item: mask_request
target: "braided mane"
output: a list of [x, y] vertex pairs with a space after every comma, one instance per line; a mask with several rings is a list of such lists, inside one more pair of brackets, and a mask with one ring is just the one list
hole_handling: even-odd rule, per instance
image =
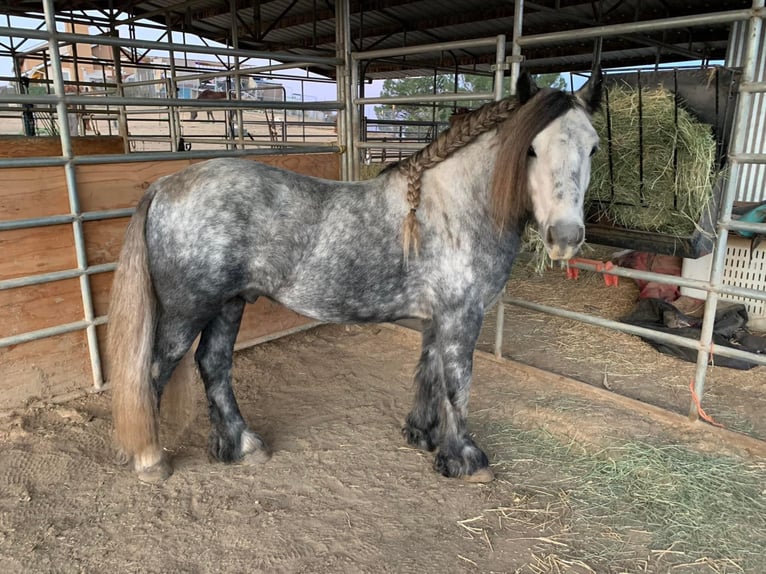
[[451, 127], [440, 134], [434, 141], [399, 164], [399, 170], [406, 174], [408, 186], [407, 199], [411, 209], [405, 219], [403, 230], [403, 247], [406, 259], [412, 248], [417, 256], [419, 248], [419, 229], [416, 213], [420, 203], [422, 177], [423, 173], [451, 156], [454, 152], [472, 142], [480, 135], [488, 131], [509, 118], [518, 105], [517, 99], [505, 99], [486, 104], [474, 111], [458, 117]]
[[543, 89], [522, 107], [516, 98], [508, 98], [486, 104], [474, 111], [457, 118], [454, 124], [428, 145], [397, 165], [397, 169], [406, 175], [408, 184], [407, 197], [410, 209], [404, 221], [402, 237], [405, 260], [412, 249], [418, 255], [419, 245], [419, 227], [416, 213], [420, 205], [422, 177], [424, 172], [449, 158], [453, 153], [471, 143], [479, 136], [498, 126], [502, 126], [499, 133], [500, 145], [493, 175], [490, 196], [490, 211], [500, 230], [512, 223], [516, 223], [529, 209], [526, 168], [527, 152], [535, 136], [549, 123], [577, 104], [573, 96], [559, 90]]

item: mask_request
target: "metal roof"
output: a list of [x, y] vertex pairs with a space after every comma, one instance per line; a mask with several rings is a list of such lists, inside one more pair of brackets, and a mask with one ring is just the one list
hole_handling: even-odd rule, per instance
[[[233, 22], [237, 27], [239, 48], [307, 55], [335, 55], [335, 13], [333, 0], [112, 0], [113, 7], [138, 19], [146, 19], [225, 44], [231, 44]], [[512, 35], [514, 2], [510, 0], [350, 0], [350, 10], [353, 50], [381, 49], [468, 39], [505, 34], [510, 42]], [[600, 25], [621, 24], [750, 8], [749, 0], [535, 0], [524, 3], [523, 35], [585, 28]], [[603, 39], [602, 62], [604, 67], [643, 65], [671, 61], [724, 59], [730, 24], [714, 24], [647, 33], [636, 33]], [[402, 59], [370, 62], [363, 74], [370, 79], [432, 73], [434, 69], [488, 72], [495, 59], [492, 48], [476, 48], [443, 53], [412, 56]], [[575, 38], [553, 46], [531, 47], [522, 51], [532, 73], [590, 69], [594, 47], [594, 41]], [[0, 3], [6, 13], [21, 15], [41, 11], [41, 2], [29, 0], [5, 0]], [[71, 10], [85, 11], [104, 4], [82, 0], [56, 1], [56, 10], [65, 13]], [[335, 69], [313, 69], [331, 77]]]

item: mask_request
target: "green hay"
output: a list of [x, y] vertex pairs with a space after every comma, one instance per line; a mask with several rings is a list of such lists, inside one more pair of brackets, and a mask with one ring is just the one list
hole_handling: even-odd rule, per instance
[[369, 164], [364, 164], [360, 165], [359, 170], [359, 180], [367, 180], [375, 178], [386, 166], [388, 164], [380, 163], [373, 163]]
[[[677, 236], [686, 236], [693, 233], [712, 197], [716, 143], [710, 126], [699, 122], [680, 105], [677, 110], [677, 123], [675, 98], [671, 92], [660, 88], [643, 88], [641, 94], [644, 188], [640, 189], [639, 91], [627, 86], [609, 87], [609, 107], [611, 123], [611, 143], [608, 142], [606, 109], [594, 114], [593, 123], [601, 138], [602, 151], [593, 157], [591, 183], [586, 199], [597, 219], [629, 229], [660, 232]], [[673, 170], [674, 150], [677, 150], [677, 170]], [[609, 154], [611, 146], [612, 173], [610, 178]]]
[[567, 551], [556, 550], [567, 558], [583, 560], [599, 572], [620, 566], [628, 568], [646, 560], [661, 560], [663, 567], [675, 566], [683, 573], [683, 566], [703, 563], [717, 566], [709, 571], [766, 572], [766, 489], [766, 466], [729, 457], [704, 454], [676, 445], [660, 445], [637, 441], [600, 449], [574, 442], [564, 443], [544, 430], [525, 430], [503, 425], [493, 425], [485, 435], [485, 441], [498, 458], [494, 463], [501, 473], [512, 477], [516, 485], [528, 484], [530, 489], [550, 492], [553, 505], [557, 492], [566, 517]]

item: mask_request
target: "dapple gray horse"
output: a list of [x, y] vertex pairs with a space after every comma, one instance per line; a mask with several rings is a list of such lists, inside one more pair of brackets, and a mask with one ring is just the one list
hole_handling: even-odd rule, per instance
[[498, 300], [520, 245], [520, 233], [531, 215], [536, 219], [549, 255], [554, 259], [572, 258], [584, 240], [583, 199], [590, 177], [590, 157], [599, 144], [589, 116], [600, 103], [601, 77], [600, 70], [575, 94], [537, 87], [524, 75], [519, 82], [519, 97], [491, 103], [468, 114], [421, 151], [366, 182], [341, 182], [318, 179], [239, 159], [212, 159], [158, 180], [146, 191], [128, 228], [115, 279], [109, 316], [109, 341], [114, 420], [118, 445], [145, 482], [165, 479], [171, 472], [158, 440], [158, 408], [165, 387], [196, 339], [201, 334], [195, 357], [205, 387], [212, 425], [209, 448], [212, 457], [225, 462], [266, 460], [270, 453], [260, 436], [247, 427], [231, 388], [233, 348], [245, 304], [265, 296], [303, 315], [327, 322], [386, 322], [408, 317], [423, 319], [422, 351], [416, 374], [416, 398], [403, 430], [407, 443], [436, 453], [434, 467], [445, 476], [485, 482], [494, 478], [486, 456], [467, 433], [466, 423], [473, 354], [485, 311]]

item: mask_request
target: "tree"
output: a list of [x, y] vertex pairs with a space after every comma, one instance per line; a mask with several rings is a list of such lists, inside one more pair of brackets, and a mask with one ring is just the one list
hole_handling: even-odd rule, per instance
[[[434, 93], [442, 93], [454, 91], [455, 87], [453, 75], [440, 74], [435, 76], [428, 76], [412, 77], [401, 79], [388, 79], [384, 81], [381, 92], [381, 96], [403, 96]], [[404, 104], [406, 105], [384, 104], [374, 108], [376, 115], [379, 119], [392, 120], [419, 121], [447, 121], [450, 114], [449, 109], [425, 105]]]
[[[491, 92], [494, 88], [494, 76], [460, 74], [457, 78], [457, 90], [455, 90], [455, 75], [439, 74], [435, 76], [424, 76], [399, 79], [388, 79], [384, 81], [381, 96], [405, 96], [452, 92]], [[397, 104], [383, 104], [374, 108], [377, 118], [385, 120], [424, 121], [446, 122], [456, 107], [470, 107], [471, 102], [461, 101], [456, 98], [456, 104], [446, 103], [433, 105]], [[556, 74], [542, 74], [534, 77], [539, 87], [565, 88], [567, 84], [563, 76]], [[509, 93], [509, 86], [505, 85], [505, 93]]]
[[[492, 91], [494, 88], [494, 76], [464, 75], [466, 85], [471, 88], [466, 91]], [[550, 87], [558, 89], [565, 89], [568, 85], [563, 75], [550, 73], [552, 74], [545, 74], [533, 75], [534, 80], [539, 87]], [[510, 77], [504, 79], [504, 93], [510, 93]]]

